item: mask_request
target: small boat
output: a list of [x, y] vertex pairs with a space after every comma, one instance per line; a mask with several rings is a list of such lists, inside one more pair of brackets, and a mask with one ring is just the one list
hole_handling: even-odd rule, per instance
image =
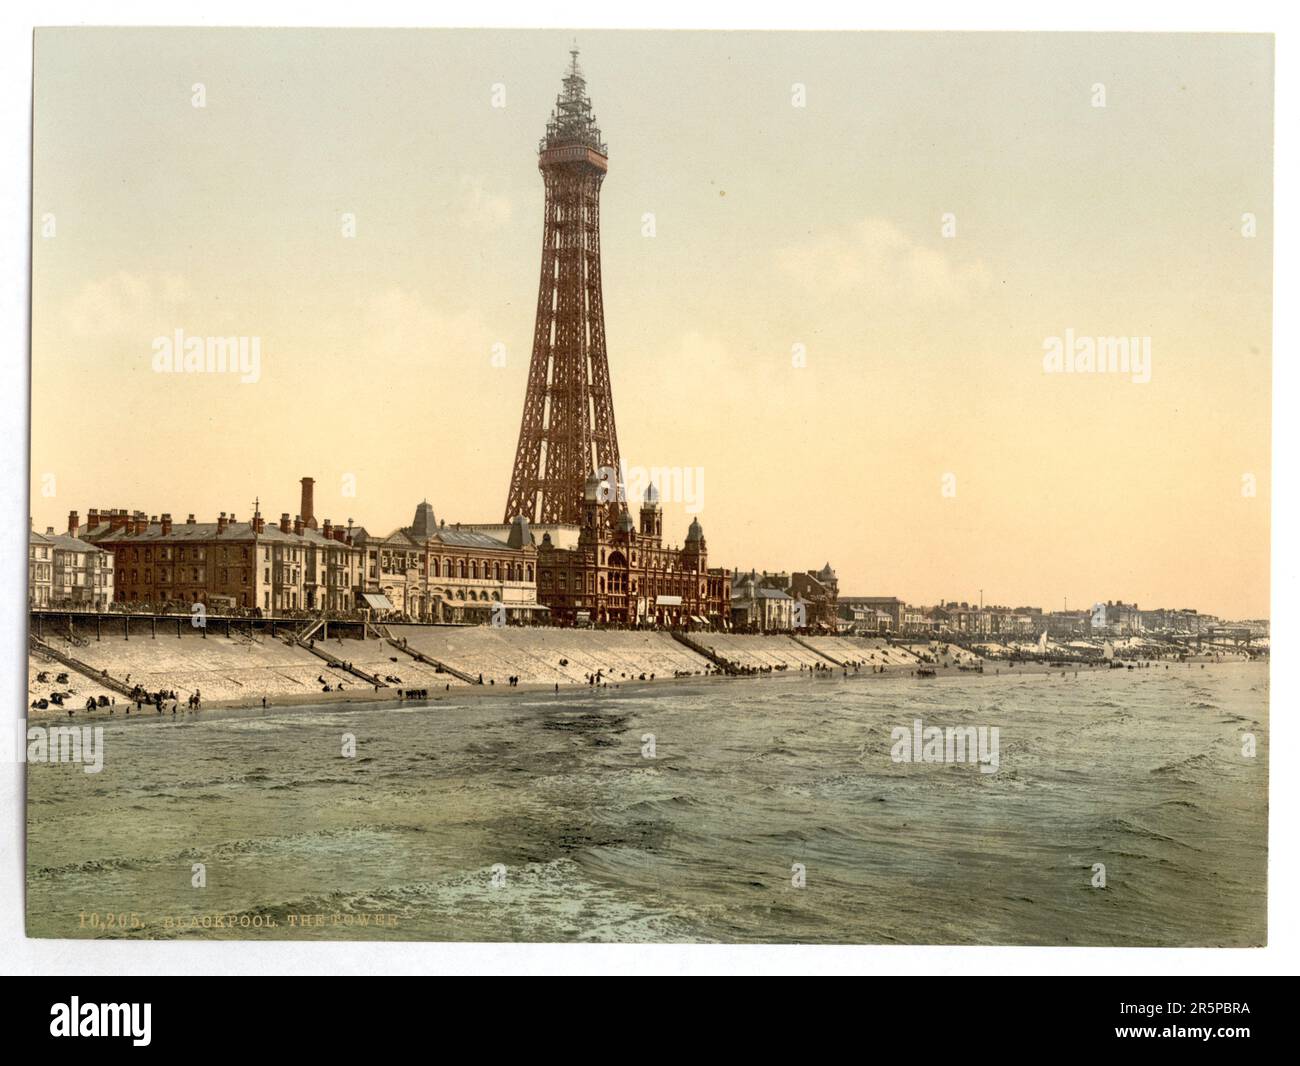
[[919, 667], [916, 672], [916, 676], [919, 678], [932, 678], [936, 676], [936, 672], [934, 669], [927, 667]]

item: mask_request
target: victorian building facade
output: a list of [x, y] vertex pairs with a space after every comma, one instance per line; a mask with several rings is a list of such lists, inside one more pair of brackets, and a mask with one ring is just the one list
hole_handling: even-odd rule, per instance
[[683, 627], [725, 626], [729, 621], [731, 601], [731, 571], [708, 566], [707, 544], [699, 520], [693, 520], [682, 548], [663, 545], [663, 518], [657, 490], [649, 485], [636, 522], [609, 483], [592, 473], [584, 486], [582, 515], [576, 547], [560, 548], [545, 534], [537, 551], [537, 593], [539, 601], [550, 610], [552, 621], [562, 625], [586, 624]]
[[508, 525], [505, 539], [460, 526], [436, 522], [432, 506], [426, 500], [417, 506], [412, 523], [382, 538], [363, 537], [360, 544], [365, 556], [365, 596], [383, 596], [394, 614], [414, 621], [499, 623], [533, 621], [545, 614], [536, 597], [536, 549], [527, 521], [520, 517]]
[[71, 535], [57, 534], [51, 526], [44, 535], [31, 531], [29, 535], [29, 607], [63, 607], [105, 609], [114, 599], [114, 574], [113, 555]]
[[85, 528], [79, 530], [76, 512], [69, 516], [69, 535], [112, 554], [115, 573], [114, 601], [161, 609], [190, 608], [197, 603], [213, 610], [237, 609], [268, 614], [352, 610], [361, 572], [361, 554], [353, 543], [351, 528], [335, 526], [327, 519], [319, 529], [307, 529], [302, 518], [282, 514], [278, 524], [267, 523], [258, 509], [246, 523], [223, 511], [215, 522], [197, 522], [193, 513], [183, 522], [174, 522], [170, 513], [154, 516], [124, 510], [90, 510]]

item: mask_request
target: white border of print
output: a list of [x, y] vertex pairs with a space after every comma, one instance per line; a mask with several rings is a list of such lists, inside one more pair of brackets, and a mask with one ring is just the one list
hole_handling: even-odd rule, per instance
[[[5, 535], [0, 560], [0, 637], [11, 694], [4, 713], [24, 713], [25, 605], [28, 463], [27, 426], [29, 302], [31, 31], [33, 25], [497, 26], [506, 27], [1035, 30], [1277, 32], [1275, 191], [1300, 188], [1296, 162], [1296, 89], [1300, 36], [1291, 36], [1295, 6], [1242, 1], [1230, 6], [1194, 0], [1173, 10], [1163, 3], [1105, 0], [1061, 10], [1034, 3], [989, 1], [974, 8], [951, 0], [924, 6], [853, 8], [842, 3], [750, 3], [740, 8], [723, 0], [667, 0], [650, 8], [558, 0], [541, 7], [514, 0], [485, 5], [371, 2], [361, 8], [336, 1], [304, 7], [267, 0], [229, 0], [199, 16], [172, 3], [11, 2], [0, 17], [0, 144], [0, 310], [5, 355], [0, 360], [0, 438], [12, 444], [0, 452], [0, 485]], [[1271, 745], [1274, 754], [1270, 801], [1269, 948], [1259, 950], [1033, 948], [608, 946], [339, 943], [137, 943], [31, 940], [24, 936], [24, 798], [20, 765], [0, 765], [0, 959], [7, 972], [76, 974], [457, 973], [471, 972], [692, 974], [732, 972], [954, 974], [1282, 974], [1300, 970], [1300, 917], [1288, 903], [1298, 895], [1296, 837], [1298, 776], [1285, 771], [1297, 743], [1297, 655], [1283, 654], [1272, 662]], [[1300, 544], [1296, 505], [1297, 419], [1274, 418], [1273, 545]], [[1296, 301], [1275, 299], [1274, 411], [1290, 411], [1298, 405]], [[1275, 646], [1294, 650], [1300, 641], [1296, 607], [1300, 598], [1296, 556], [1273, 558], [1272, 623]], [[1291, 200], [1277, 195], [1275, 205], [1276, 294], [1297, 291], [1297, 228]]]

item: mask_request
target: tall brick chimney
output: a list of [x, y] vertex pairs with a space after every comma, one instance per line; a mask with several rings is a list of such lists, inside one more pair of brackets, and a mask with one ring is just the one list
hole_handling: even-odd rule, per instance
[[314, 513], [314, 478], [304, 476], [301, 480], [301, 499], [300, 512], [305, 526], [313, 530], [319, 528]]
[[75, 510], [69, 512], [68, 523], [68, 535], [74, 537], [78, 536], [79, 528], [79, 516], [77, 511]]
[[173, 525], [171, 513], [164, 513], [161, 517], [161, 533], [165, 536], [170, 535]]

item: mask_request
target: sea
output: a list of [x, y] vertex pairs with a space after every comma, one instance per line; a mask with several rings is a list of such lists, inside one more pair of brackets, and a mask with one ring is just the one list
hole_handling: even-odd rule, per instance
[[[104, 761], [98, 774], [71, 763], [28, 763], [27, 926], [29, 936], [194, 939], [1253, 946], [1266, 943], [1268, 665], [1234, 663], [940, 678], [805, 675], [670, 682], [635, 688], [449, 696], [427, 704], [330, 706], [102, 720]], [[998, 728], [997, 771], [973, 762], [900, 761], [899, 736], [928, 727]]]

